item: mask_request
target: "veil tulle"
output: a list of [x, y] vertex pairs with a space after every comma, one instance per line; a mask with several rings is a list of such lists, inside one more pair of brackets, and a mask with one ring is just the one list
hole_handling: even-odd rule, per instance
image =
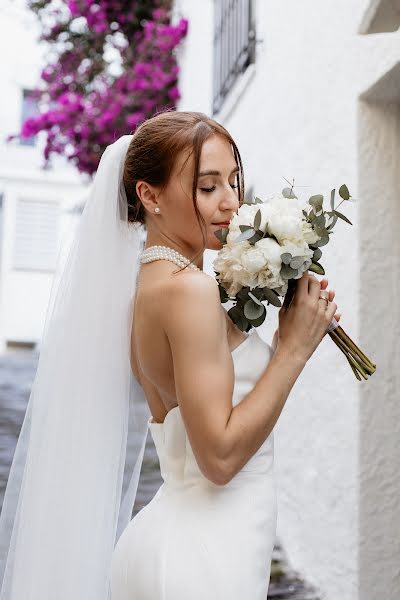
[[124, 159], [132, 136], [126, 134], [107, 148], [102, 157], [66, 260], [59, 258], [47, 312], [37, 370], [11, 467], [0, 518], [0, 600], [109, 600], [111, 560], [116, 542], [131, 518], [148, 430], [149, 411], [142, 388], [133, 375], [130, 366], [130, 338], [136, 281], [146, 237], [145, 226], [128, 222], [126, 197], [122, 181]]

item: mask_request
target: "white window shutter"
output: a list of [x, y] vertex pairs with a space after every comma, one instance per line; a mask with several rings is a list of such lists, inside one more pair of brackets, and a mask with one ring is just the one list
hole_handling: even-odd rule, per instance
[[54, 271], [56, 264], [58, 245], [58, 233], [60, 210], [60, 203], [55, 201], [37, 200], [18, 198], [16, 208], [15, 240], [14, 249], [14, 269]]

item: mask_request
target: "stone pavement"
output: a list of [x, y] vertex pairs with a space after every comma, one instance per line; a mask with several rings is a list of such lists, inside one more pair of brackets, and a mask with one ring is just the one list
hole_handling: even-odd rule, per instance
[[[0, 356], [0, 507], [2, 503], [8, 475], [31, 388], [35, 375], [38, 358], [38, 352], [30, 350], [12, 350]], [[277, 542], [272, 555], [271, 577], [267, 599], [286, 600], [319, 600], [319, 595], [298, 576], [290, 570], [282, 548]], [[134, 515], [151, 500], [162, 482], [157, 454], [149, 431], [147, 438], [146, 447], [138, 489], [133, 512]]]

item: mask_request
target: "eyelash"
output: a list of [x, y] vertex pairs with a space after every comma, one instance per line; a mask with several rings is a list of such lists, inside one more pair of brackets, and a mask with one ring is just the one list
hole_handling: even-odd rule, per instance
[[[210, 193], [214, 191], [215, 190], [215, 186], [211, 187], [213, 188], [199, 188], [203, 191], [207, 193]], [[234, 185], [231, 185], [232, 189], [238, 189], [238, 184]]]

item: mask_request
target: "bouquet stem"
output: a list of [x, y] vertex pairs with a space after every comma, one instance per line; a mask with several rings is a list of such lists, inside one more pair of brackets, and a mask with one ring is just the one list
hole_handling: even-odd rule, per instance
[[[357, 379], [361, 381], [360, 373], [365, 380], [376, 371], [376, 366], [354, 342], [341, 326], [337, 325], [337, 320], [333, 319], [329, 328], [328, 333], [331, 338], [346, 357]], [[283, 306], [288, 308], [292, 300], [296, 287], [296, 280], [289, 280], [288, 285], [288, 289], [284, 299]]]

